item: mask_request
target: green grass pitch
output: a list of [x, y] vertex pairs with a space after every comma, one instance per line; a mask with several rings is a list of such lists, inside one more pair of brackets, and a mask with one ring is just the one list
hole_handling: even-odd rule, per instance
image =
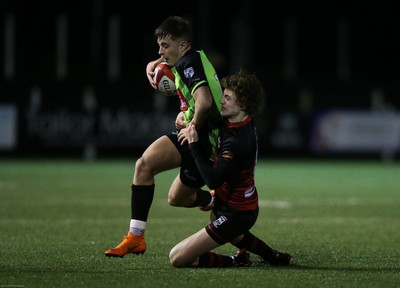
[[[259, 263], [256, 255], [252, 255], [253, 266], [249, 268], [205, 269], [176, 269], [169, 264], [168, 253], [174, 244], [208, 224], [208, 214], [197, 209], [169, 207], [166, 200], [169, 186], [178, 170], [161, 173], [156, 178], [156, 191], [146, 230], [147, 251], [143, 256], [128, 255], [123, 258], [108, 258], [103, 255], [104, 251], [118, 244], [128, 229], [130, 217], [130, 189], [135, 161], [103, 160], [88, 162], [76, 160], [20, 160], [2, 159], [0, 163], [0, 287], [207, 287], [400, 287], [400, 162], [385, 163], [376, 161], [314, 161], [260, 160], [257, 167], [256, 180], [260, 198], [260, 216], [252, 231], [274, 247], [292, 254], [294, 264], [290, 267], [272, 267]], [[227, 254], [235, 253], [235, 248], [229, 244], [215, 250]]]

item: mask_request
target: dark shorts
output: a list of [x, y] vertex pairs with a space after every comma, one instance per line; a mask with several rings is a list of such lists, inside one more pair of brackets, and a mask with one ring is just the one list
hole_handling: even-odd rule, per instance
[[182, 146], [178, 141], [176, 133], [171, 133], [167, 135], [171, 141], [179, 151], [181, 155], [182, 160], [181, 161], [180, 174], [180, 178], [182, 183], [192, 188], [202, 188], [205, 184], [190, 153], [187, 142]]
[[256, 222], [258, 215], [259, 209], [253, 210], [238, 211], [225, 206], [226, 207], [218, 207], [217, 204], [213, 211], [216, 217], [216, 219], [209, 224], [205, 228], [210, 237], [214, 240], [221, 245], [232, 241], [232, 240], [250, 230]]

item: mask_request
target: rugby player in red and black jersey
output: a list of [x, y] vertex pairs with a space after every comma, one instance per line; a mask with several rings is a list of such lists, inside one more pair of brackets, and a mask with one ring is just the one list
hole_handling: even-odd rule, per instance
[[[257, 135], [253, 116], [259, 112], [264, 96], [264, 89], [256, 76], [242, 70], [238, 73], [224, 78], [220, 81], [225, 91], [221, 100], [222, 106], [221, 114], [225, 120], [225, 125], [220, 130], [214, 164], [210, 163], [199, 142], [198, 134], [194, 123], [189, 124], [186, 136], [189, 142], [189, 148], [201, 175], [209, 188], [214, 190], [215, 201], [213, 211], [213, 220], [204, 228], [180, 242], [172, 249], [169, 255], [171, 264], [176, 267], [219, 267], [248, 266], [252, 263], [249, 258], [251, 252], [259, 256], [262, 261], [271, 265], [286, 266], [290, 264], [291, 254], [280, 252], [272, 248], [250, 232], [257, 219], [259, 210], [258, 203], [258, 196], [254, 178], [258, 153]], [[210, 251], [226, 243], [230, 243], [239, 248], [238, 252], [232, 256], [221, 255]]]

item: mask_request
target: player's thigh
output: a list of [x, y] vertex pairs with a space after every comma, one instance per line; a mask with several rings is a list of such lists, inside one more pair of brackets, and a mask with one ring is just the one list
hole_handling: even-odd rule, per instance
[[181, 156], [178, 150], [168, 137], [164, 135], [153, 142], [144, 152], [139, 160], [147, 167], [150, 167], [154, 172], [156, 174], [163, 171], [172, 169], [180, 166], [181, 160]]
[[180, 175], [178, 174], [171, 185], [168, 194], [168, 202], [170, 205], [177, 206], [188, 206], [193, 203], [196, 197], [196, 191], [200, 189], [199, 188], [195, 188], [187, 186], [188, 185], [183, 184], [180, 178]]

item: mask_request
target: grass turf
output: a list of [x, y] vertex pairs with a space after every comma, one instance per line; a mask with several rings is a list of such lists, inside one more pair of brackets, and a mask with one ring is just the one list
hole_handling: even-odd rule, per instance
[[[103, 252], [119, 243], [129, 226], [130, 212], [130, 187], [135, 161], [96, 161], [92, 162], [56, 160], [0, 160], [0, 287], [201, 287], [215, 285], [221, 287], [398, 287], [400, 282], [400, 164], [369, 161], [284, 161], [260, 160], [257, 167], [256, 178], [260, 199], [260, 217], [251, 231], [279, 250], [290, 252], [294, 257], [292, 267], [271, 267], [258, 263], [256, 255], [252, 255], [253, 266], [249, 268], [205, 269], [179, 269], [171, 267], [168, 261], [168, 254], [173, 245], [208, 224], [208, 214], [197, 209], [169, 207], [165, 200], [169, 186], [178, 170], [165, 172], [156, 176], [156, 192], [146, 231], [147, 251], [143, 256], [128, 255], [123, 258], [105, 258]], [[233, 246], [226, 245], [215, 250], [222, 253], [231, 254], [236, 251]]]

